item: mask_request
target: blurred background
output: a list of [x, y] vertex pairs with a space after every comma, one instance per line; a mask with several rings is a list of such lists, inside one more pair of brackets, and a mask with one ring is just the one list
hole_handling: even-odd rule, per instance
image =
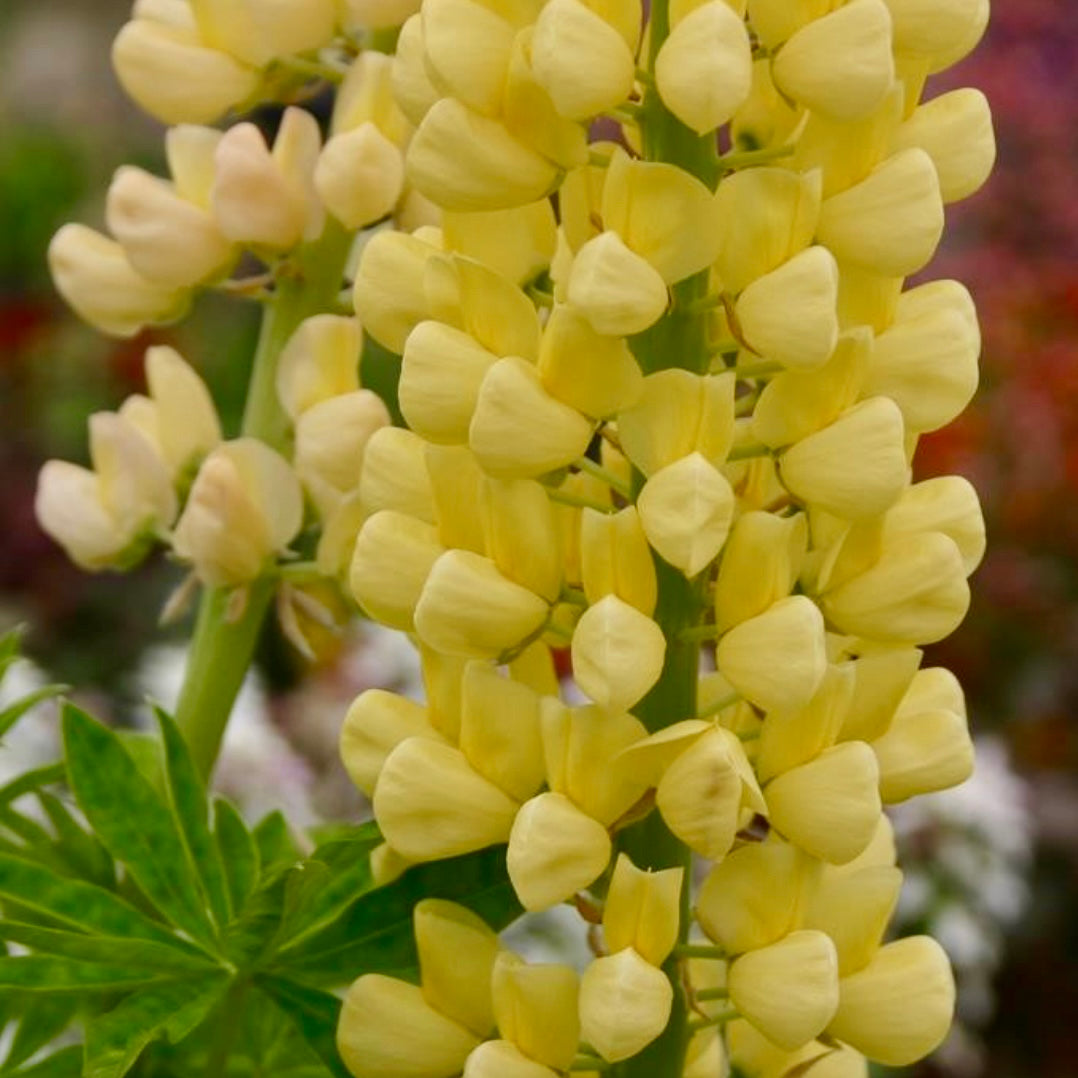
[[[921, 442], [918, 477], [959, 472], [972, 480], [981, 494], [989, 527], [989, 554], [974, 580], [973, 608], [963, 627], [925, 661], [954, 668], [965, 686], [979, 753], [978, 775], [961, 789], [901, 806], [894, 816], [908, 878], [900, 909], [901, 931], [929, 930], [946, 945], [960, 976], [960, 1022], [943, 1051], [909, 1075], [978, 1078], [1074, 1078], [1078, 1073], [1078, 697], [1078, 111], [1078, 24], [1072, 0], [996, 0], [988, 37], [975, 54], [929, 84], [929, 95], [966, 84], [983, 88], [993, 104], [1000, 164], [986, 190], [949, 210], [945, 244], [924, 278], [957, 277], [971, 288], [980, 310], [984, 339], [981, 394], [960, 421]], [[161, 560], [124, 577], [84, 575], [36, 528], [32, 508], [37, 469], [50, 456], [86, 462], [86, 416], [141, 388], [141, 357], [148, 343], [171, 343], [204, 372], [224, 413], [226, 431], [237, 430], [255, 313], [206, 298], [182, 326], [116, 344], [79, 325], [52, 292], [43, 254], [52, 232], [67, 219], [101, 225], [103, 195], [114, 168], [127, 161], [162, 172], [160, 130], [126, 103], [107, 65], [109, 43], [130, 9], [127, 0], [0, 0], [0, 583], [0, 630], [24, 621], [29, 657], [0, 691], [10, 697], [46, 678], [72, 684], [82, 704], [121, 723], [136, 725], [147, 691], [169, 704], [181, 675], [186, 625], [162, 632], [156, 619], [181, 574]], [[254, 816], [280, 806], [299, 824], [348, 816], [359, 807], [336, 765], [336, 729], [345, 706], [364, 686], [415, 687], [416, 672], [408, 647], [392, 636], [359, 629], [347, 640], [325, 641], [313, 670], [270, 633], [230, 734], [219, 783]], [[53, 758], [55, 744], [48, 714], [0, 751], [0, 775]]]

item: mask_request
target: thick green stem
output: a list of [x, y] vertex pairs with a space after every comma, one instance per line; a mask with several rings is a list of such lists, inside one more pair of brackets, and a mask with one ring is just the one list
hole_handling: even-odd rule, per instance
[[[233, 600], [228, 589], [206, 587], [201, 602], [176, 715], [201, 773], [206, 777], [212, 771], [232, 708], [254, 654], [262, 626], [275, 590], [275, 582], [266, 576], [251, 584], [243, 610], [229, 621]], [[253, 363], [242, 429], [244, 435], [257, 438], [287, 455], [292, 431], [276, 392], [277, 366], [282, 349], [300, 323], [309, 316], [335, 308], [351, 237], [331, 220], [319, 241], [300, 251], [290, 273], [281, 275], [274, 296], [267, 304]]]

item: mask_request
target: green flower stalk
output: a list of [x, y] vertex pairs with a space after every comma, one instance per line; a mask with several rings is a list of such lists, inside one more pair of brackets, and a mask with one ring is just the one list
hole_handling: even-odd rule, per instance
[[[423, 664], [425, 704], [370, 690], [349, 708], [340, 737], [345, 766], [372, 803], [385, 842], [371, 860], [382, 883], [417, 864], [505, 844], [508, 877], [526, 911], [573, 903], [592, 919], [594, 960], [584, 971], [523, 963], [473, 914], [444, 902], [416, 906], [419, 985], [367, 974], [350, 989], [339, 1024], [339, 1048], [355, 1078], [527, 1078], [593, 1072], [635, 1078], [703, 1078], [730, 1064], [751, 1077], [861, 1078], [870, 1060], [901, 1066], [929, 1054], [948, 1033], [954, 985], [944, 952], [929, 938], [882, 942], [902, 882], [883, 805], [963, 781], [973, 764], [961, 693], [946, 671], [921, 668], [921, 647], [951, 633], [964, 617], [985, 534], [975, 493], [958, 477], [911, 483], [917, 438], [953, 420], [975, 391], [979, 340], [973, 302], [957, 281], [903, 284], [928, 264], [942, 235], [944, 203], [972, 194], [986, 179], [995, 151], [984, 99], [972, 89], [919, 104], [927, 77], [963, 57], [983, 33], [988, 5], [897, 0], [707, 0], [697, 3], [561, 0], [511, 6], [479, 0], [329, 4], [300, 20], [297, 6], [193, 3], [179, 26], [149, 5], [119, 35], [114, 60], [138, 102], [169, 123], [170, 182], [126, 170], [113, 185], [108, 238], [68, 225], [52, 245], [57, 285], [80, 314], [109, 333], [175, 318], [196, 289], [222, 285], [242, 251], [263, 260], [269, 310], [240, 441], [198, 443], [176, 473], [174, 417], [135, 404], [97, 425], [93, 472], [51, 463], [41, 475], [39, 517], [87, 568], [122, 567], [161, 540], [208, 589], [181, 718], [207, 770], [256, 632], [302, 527], [318, 541], [305, 579], [336, 582], [368, 616], [414, 636]], [[220, 132], [197, 124], [324, 76], [339, 88], [327, 141], [302, 109], [289, 108], [271, 148], [249, 123]], [[362, 334], [399, 357], [400, 428], [357, 378]], [[552, 653], [568, 646], [580, 704], [562, 697]], [[182, 63], [201, 73], [198, 92], [182, 93], [172, 75]], [[395, 58], [363, 47], [399, 25]], [[338, 309], [349, 246], [353, 311]], [[692, 890], [694, 858], [713, 863], [702, 888]]]

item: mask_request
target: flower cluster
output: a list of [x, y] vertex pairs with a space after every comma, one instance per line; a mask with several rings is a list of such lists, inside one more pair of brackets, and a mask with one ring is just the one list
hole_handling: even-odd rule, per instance
[[[961, 622], [985, 538], [976, 494], [957, 476], [910, 483], [917, 438], [951, 421], [977, 385], [978, 329], [970, 294], [955, 280], [902, 288], [934, 255], [946, 205], [983, 184], [995, 152], [984, 96], [964, 89], [920, 103], [925, 80], [972, 48], [987, 21], [986, 0], [710, 0], [653, 4], [646, 21], [639, 0], [424, 0], [420, 11], [379, 12], [403, 22], [392, 62], [360, 34], [334, 35], [343, 15], [330, 4], [277, 3], [257, 22], [250, 3], [139, 4], [116, 45], [117, 70], [135, 97], [169, 122], [172, 184], [121, 169], [108, 204], [112, 241], [69, 225], [53, 245], [59, 287], [83, 316], [116, 333], [175, 316], [192, 289], [224, 279], [243, 251], [264, 261], [282, 302], [328, 276], [332, 287], [293, 325], [273, 375], [286, 435], [273, 450], [252, 438], [206, 446], [180, 516], [175, 480], [96, 451], [83, 498], [109, 520], [111, 544], [87, 557], [46, 472], [42, 518], [86, 565], [126, 564], [132, 545], [171, 529], [173, 547], [209, 586], [241, 586], [260, 577], [301, 531], [305, 490], [319, 573], [339, 580], [367, 615], [416, 638], [427, 702], [369, 689], [349, 709], [340, 738], [345, 767], [372, 802], [385, 842], [373, 859], [383, 882], [415, 865], [505, 843], [508, 877], [526, 911], [574, 902], [602, 926], [587, 970], [522, 964], [467, 910], [433, 901], [415, 909], [420, 985], [368, 974], [353, 985], [340, 1020], [339, 1046], [356, 1078], [535, 1078], [620, 1064], [657, 1076], [715, 1074], [726, 1056], [748, 1075], [862, 1076], [870, 1059], [901, 1066], [935, 1049], [950, 1027], [955, 988], [944, 952], [928, 937], [882, 942], [901, 882], [883, 806], [963, 781], [973, 765], [962, 692], [947, 670], [921, 667], [922, 650]], [[341, 83], [327, 143], [307, 112], [289, 109], [271, 150], [249, 123], [219, 133], [195, 125], [315, 68]], [[400, 428], [356, 379], [362, 333], [399, 357]], [[326, 270], [326, 237], [358, 233], [350, 315], [335, 311], [342, 264]], [[552, 650], [568, 645], [581, 704], [562, 699]], [[156, 89], [182, 61], [207, 73], [198, 93]], [[168, 423], [160, 406], [137, 428], [148, 462]], [[715, 863], [697, 895], [688, 894], [692, 854]]]

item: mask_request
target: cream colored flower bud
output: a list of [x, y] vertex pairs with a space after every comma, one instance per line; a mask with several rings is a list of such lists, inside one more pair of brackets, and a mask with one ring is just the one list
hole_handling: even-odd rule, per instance
[[370, 390], [357, 390], [321, 402], [305, 411], [296, 422], [294, 464], [296, 472], [323, 517], [330, 515], [344, 497], [359, 486], [366, 446], [375, 433], [390, 424], [391, 419], [382, 400]]
[[[934, 55], [951, 53], [958, 48], [971, 49], [980, 36], [987, 18], [987, 4], [982, 0], [953, 0], [945, 5], [929, 0], [885, 0], [890, 11], [894, 26], [894, 44], [897, 51]], [[960, 59], [960, 55], [951, 59], [952, 63]]]
[[432, 82], [443, 95], [458, 100], [471, 109], [489, 116], [497, 116], [501, 104], [515, 28], [493, 6], [470, 0], [431, 0], [421, 6], [421, 14], [426, 68]]
[[955, 985], [947, 956], [936, 941], [926, 936], [917, 936], [895, 941], [880, 949], [867, 967], [841, 980], [838, 1010], [827, 1031], [874, 1060], [890, 1066], [904, 1066], [924, 1057], [942, 1042], [950, 1028], [954, 1011]]
[[887, 729], [898, 706], [913, 679], [923, 654], [916, 648], [885, 648], [861, 656], [853, 664], [855, 677], [853, 697], [847, 710], [839, 736], [839, 740], [860, 740], [870, 742], [879, 736]]
[[368, 797], [372, 796], [384, 760], [398, 744], [410, 737], [428, 737], [440, 741], [440, 736], [430, 724], [425, 707], [396, 693], [378, 689], [368, 689], [357, 696], [347, 711], [342, 724], [339, 742], [340, 755], [348, 774], [359, 789]]
[[886, 803], [895, 803], [922, 794], [950, 788], [964, 782], [973, 773], [974, 751], [964, 711], [944, 708], [917, 709], [904, 705], [899, 708], [887, 732], [871, 744], [879, 763], [881, 799]]
[[622, 763], [619, 756], [627, 747], [644, 739], [647, 731], [639, 720], [629, 714], [608, 714], [593, 706], [568, 708], [555, 698], [543, 700], [541, 717], [544, 757], [548, 782], [552, 791], [563, 794], [588, 815], [607, 827], [611, 826], [643, 796], [649, 784], [648, 779], [640, 777]]
[[80, 317], [95, 328], [112, 336], [127, 338], [135, 336], [146, 324], [163, 324], [177, 320], [186, 310], [189, 300], [187, 294], [172, 287], [148, 280], [134, 269], [120, 244], [82, 224], [66, 224], [51, 239], [48, 251], [49, 268], [58, 291]]
[[773, 826], [788, 839], [815, 857], [836, 864], [848, 863], [865, 849], [875, 833], [881, 809], [878, 787], [878, 769], [873, 751], [864, 742], [846, 742], [827, 750], [815, 759], [780, 775], [767, 786], [765, 794]]
[[428, 1003], [441, 1013], [459, 1022], [480, 1037], [488, 1036], [494, 1029], [491, 979], [499, 948], [498, 937], [476, 913], [455, 903], [435, 898], [424, 898], [414, 907], [414, 930], [419, 961], [422, 992]]
[[385, 230], [375, 234], [364, 246], [357, 271], [353, 293], [355, 308], [365, 330], [391, 352], [402, 353], [408, 335], [417, 324], [429, 316], [428, 304], [424, 288], [425, 263], [439, 250], [419, 237], [392, 230]]
[[517, 895], [525, 909], [532, 911], [544, 910], [569, 899], [578, 891], [591, 885], [605, 869], [612, 853], [610, 838], [605, 828], [560, 793], [545, 792], [527, 801], [516, 815], [509, 838], [507, 869]]
[[183, 198], [171, 184], [135, 167], [123, 166], [117, 171], [109, 188], [106, 205], [106, 219], [109, 229], [120, 243], [133, 268], [149, 280], [175, 289], [189, 287], [224, 274], [235, 259], [235, 248], [222, 234], [208, 210]]
[[486, 663], [472, 662], [466, 666], [462, 682], [460, 748], [475, 769], [518, 801], [523, 802], [536, 793], [545, 778], [540, 722], [540, 698], [537, 692], [518, 681], [502, 676]]
[[593, 425], [587, 418], [547, 393], [534, 366], [516, 356], [509, 356], [493, 364], [483, 379], [469, 430], [469, 444], [486, 473], [499, 478], [533, 478], [567, 465], [584, 454], [592, 437]]
[[820, 170], [799, 173], [781, 168], [763, 167], [737, 171], [722, 180], [716, 192], [716, 210], [722, 223], [720, 250], [716, 265], [723, 287], [729, 292], [740, 293], [751, 281], [777, 268], [810, 244], [817, 227], [821, 204], [822, 174]]
[[493, 1040], [486, 1042], [473, 1051], [465, 1062], [463, 1078], [558, 1078], [557, 1072], [528, 1058], [511, 1042], [506, 1040]]
[[359, 388], [358, 371], [362, 342], [360, 325], [355, 318], [326, 314], [318, 314], [302, 321], [281, 352], [276, 378], [277, 395], [286, 413], [294, 420], [311, 407], [323, 401], [352, 392]]
[[895, 503], [908, 483], [909, 469], [906, 459], [902, 413], [890, 398], [877, 395], [851, 408], [830, 425], [793, 445], [781, 458], [780, 472], [783, 483], [795, 496], [812, 506], [848, 520], [854, 520], [877, 515]]
[[983, 186], [995, 163], [996, 147], [989, 104], [982, 91], [971, 88], [962, 88], [945, 93], [918, 107], [895, 133], [892, 143], [893, 152], [914, 146], [925, 150], [932, 159], [937, 171], [943, 203], [951, 203], [969, 197]]
[[450, 550], [437, 559], [423, 588], [415, 614], [416, 631], [426, 644], [450, 654], [474, 658], [494, 658], [523, 642], [541, 629], [549, 613], [548, 603], [532, 592], [507, 579], [490, 559], [462, 550]]
[[166, 346], [155, 346], [148, 349], [145, 356], [145, 373], [156, 416], [157, 445], [174, 476], [213, 449], [221, 440], [221, 430], [213, 400], [204, 382], [173, 348]]
[[287, 251], [304, 240], [314, 239], [321, 232], [324, 214], [313, 191], [313, 174], [321, 143], [317, 122], [311, 114], [297, 108], [289, 108], [285, 113], [271, 153], [260, 131], [251, 123], [238, 124], [227, 131], [218, 145], [215, 156], [216, 171], [212, 194], [213, 211], [221, 231], [230, 241]]
[[938, 429], [953, 420], [966, 407], [977, 387], [980, 334], [972, 300], [964, 286], [955, 281], [936, 281], [911, 290], [920, 294], [905, 304], [900, 300], [895, 322], [877, 338], [867, 369], [863, 393], [889, 395], [902, 410], [908, 429], [919, 433]]
[[404, 164], [400, 149], [369, 121], [352, 130], [333, 135], [323, 148], [314, 173], [314, 184], [319, 196], [329, 212], [348, 229], [362, 228], [389, 214], [400, 198], [404, 181]]
[[173, 547], [178, 556], [191, 562], [202, 581], [212, 586], [242, 585], [253, 581], [298, 532], [302, 522], [303, 506], [300, 484], [288, 462], [262, 442], [252, 438], [241, 438], [218, 446], [203, 460], [173, 535]]
[[407, 514], [391, 510], [381, 510], [369, 516], [358, 533], [349, 573], [350, 590], [358, 603], [370, 616], [390, 627], [409, 632], [414, 631], [414, 613], [428, 576], [434, 563], [444, 551], [434, 527]]
[[813, 246], [799, 253], [780, 267], [751, 282], [735, 303], [735, 312], [745, 341], [755, 352], [788, 368], [807, 370], [819, 368], [829, 359], [837, 343], [839, 330], [836, 309], [839, 275], [833, 255], [825, 247]]
[[742, 808], [748, 805], [758, 812], [764, 808], [763, 800], [740, 741], [724, 727], [714, 727], [683, 751], [665, 771], [656, 791], [656, 803], [669, 829], [692, 849], [705, 857], [717, 860], [725, 856], [732, 847], [739, 824]]
[[828, 619], [842, 632], [897, 644], [927, 644], [943, 639], [959, 625], [967, 612], [970, 596], [961, 552], [951, 538], [939, 532], [926, 532], [901, 537], [888, 544], [878, 562], [871, 568], [821, 597], [821, 605]]
[[925, 531], [938, 531], [952, 539], [962, 554], [966, 575], [972, 574], [979, 564], [985, 552], [985, 525], [977, 493], [968, 480], [960, 476], [940, 476], [912, 485], [884, 517], [883, 539], [885, 544], [903, 536]]
[[426, 465], [425, 446], [422, 438], [413, 432], [399, 427], [386, 426], [376, 431], [367, 442], [360, 480], [360, 496], [367, 511], [372, 513], [382, 509], [393, 509], [429, 523], [434, 523], [433, 496], [429, 474]]
[[797, 1049], [821, 1033], [835, 1014], [839, 997], [838, 962], [833, 942], [823, 932], [804, 930], [791, 933], [779, 942], [743, 955], [731, 964], [728, 977], [730, 998], [741, 1014], [771, 1041], [788, 1050]]
[[736, 690], [763, 710], [781, 709], [792, 710], [805, 704], [817, 690], [827, 668], [823, 619], [817, 606], [805, 596], [797, 595], [777, 601], [763, 613], [739, 623], [720, 639], [716, 655], [718, 668]]
[[861, 182], [825, 200], [821, 206], [817, 237], [839, 260], [872, 270], [884, 276], [899, 277], [913, 274], [925, 266], [936, 250], [943, 229], [943, 207], [936, 170], [929, 155], [919, 148], [904, 149], [889, 157]]
[[884, 0], [853, 0], [836, 11], [814, 20], [796, 32], [783, 46], [773, 60], [774, 83], [783, 93], [814, 111], [843, 120], [854, 120], [869, 115], [882, 102], [895, 76], [891, 45], [891, 20]]
[[684, 873], [683, 869], [675, 868], [654, 872], [638, 869], [627, 855], [619, 854], [609, 886], [602, 921], [606, 948], [613, 953], [631, 947], [651, 965], [661, 966], [677, 942], [680, 916], [680, 899]]
[[616, 712], [626, 711], [640, 700], [655, 684], [661, 674], [667, 642], [657, 623], [612, 593], [584, 611], [573, 633], [571, 649], [574, 677], [581, 690], [603, 709]]
[[669, 1019], [673, 998], [673, 989], [665, 974], [630, 947], [613, 954], [598, 958], [589, 965], [581, 980], [580, 999], [581, 1031], [583, 1037], [607, 1062], [617, 1062], [635, 1055], [653, 1041], [665, 1028]]
[[659, 555], [689, 578], [695, 577], [714, 561], [727, 538], [735, 510], [735, 496], [727, 479], [697, 451], [654, 473], [647, 481], [638, 497], [637, 506], [641, 522], [649, 542]]
[[829, 666], [817, 692], [805, 706], [792, 712], [773, 711], [767, 715], [762, 726], [754, 765], [761, 781], [765, 782], [777, 775], [809, 761], [834, 744], [843, 725], [844, 718], [853, 696], [856, 675], [852, 662]]
[[578, 978], [575, 970], [561, 964], [527, 964], [512, 953], [502, 952], [495, 963], [492, 979], [494, 1010], [499, 1032], [529, 1058], [559, 1071], [568, 1069], [576, 1053], [580, 1035], [578, 1012]]
[[425, 737], [412, 737], [398, 744], [385, 759], [373, 796], [375, 814], [386, 840], [404, 856], [419, 863], [451, 857], [507, 841], [519, 805], [478, 773], [469, 765], [463, 754], [451, 746]]
[[229, 109], [249, 99], [258, 87], [258, 73], [226, 53], [204, 46], [194, 26], [170, 25], [152, 18], [136, 17], [122, 27], [112, 46], [112, 64], [121, 86], [140, 107], [165, 124], [211, 123]]
[[459, 1074], [468, 1055], [479, 1043], [479, 1038], [456, 1022], [440, 1013], [426, 1002], [419, 987], [379, 974], [366, 974], [353, 983], [345, 997], [337, 1029], [337, 1045], [350, 1072], [365, 1078], [429, 1078]]
[[498, 358], [477, 343], [470, 335], [440, 322], [424, 320], [409, 334], [404, 346], [399, 391], [401, 409], [410, 427], [427, 440], [445, 444], [462, 444], [467, 442], [469, 428], [483, 378]]
[[669, 300], [666, 285], [659, 273], [644, 259], [628, 248], [616, 232], [606, 231], [586, 243], [577, 253], [570, 271], [567, 296], [570, 304], [580, 310], [597, 333], [610, 336], [627, 336], [641, 332], [656, 322], [666, 310]]
[[550, 95], [555, 107], [561, 115], [574, 120], [586, 120], [624, 102], [631, 93], [635, 76], [634, 54], [617, 29], [580, 0], [551, 0], [542, 9], [536, 22], [531, 42], [532, 65], [537, 81]]
[[760, 949], [775, 943], [787, 935], [795, 926], [803, 895], [811, 878], [808, 859], [794, 847], [772, 837], [764, 843], [750, 843], [733, 850], [711, 870], [697, 897], [696, 918], [707, 935], [732, 955]]
[[444, 97], [435, 103], [424, 116], [409, 147], [407, 166], [408, 177], [418, 190], [436, 204], [449, 211], [473, 211], [505, 209], [526, 204], [546, 195], [556, 184], [557, 169], [549, 160], [515, 138], [500, 121], [481, 115], [454, 98]]
[[784, 517], [760, 511], [750, 511], [739, 517], [726, 541], [715, 587], [716, 627], [720, 632], [762, 613], [778, 601], [789, 596], [798, 577], [807, 546], [808, 532], [806, 515], [802, 514]]
[[644, 377], [624, 338], [597, 334], [583, 312], [559, 303], [551, 313], [543, 332], [538, 365], [541, 382], [552, 396], [586, 415], [598, 418], [608, 416], [635, 403], [641, 392]]
[[276, 58], [320, 49], [332, 40], [336, 15], [336, 0], [203, 0], [189, 0], [201, 36], [205, 43], [219, 49], [254, 67], [263, 67]]
[[825, 867], [811, 890], [801, 918], [801, 927], [823, 931], [832, 939], [837, 953], [840, 978], [866, 967], [878, 949], [886, 928], [896, 906], [902, 883], [902, 873], [895, 866], [875, 865], [841, 873]]
[[581, 579], [588, 602], [594, 604], [607, 595], [615, 595], [649, 617], [654, 611], [657, 595], [657, 583], [654, 564], [640, 520], [635, 506], [628, 506], [616, 513], [603, 513], [586, 508], [582, 512], [580, 533]]
[[649, 375], [644, 380], [642, 393], [638, 402], [618, 416], [618, 433], [627, 456], [647, 477], [695, 452], [699, 453], [714, 467], [718, 469], [725, 461], [734, 437], [734, 400], [735, 376], [730, 372], [702, 377], [684, 369], [674, 368]]
[[483, 477], [480, 486], [480, 512], [487, 554], [505, 576], [552, 603], [559, 597], [562, 584], [562, 564], [560, 538], [556, 516], [545, 487], [531, 479], [498, 479]]
[[748, 98], [752, 83], [752, 61], [751, 46], [745, 24], [724, 0], [709, 0], [695, 8], [676, 23], [655, 58], [655, 76], [659, 94], [667, 108], [683, 123], [701, 135], [724, 125]]

